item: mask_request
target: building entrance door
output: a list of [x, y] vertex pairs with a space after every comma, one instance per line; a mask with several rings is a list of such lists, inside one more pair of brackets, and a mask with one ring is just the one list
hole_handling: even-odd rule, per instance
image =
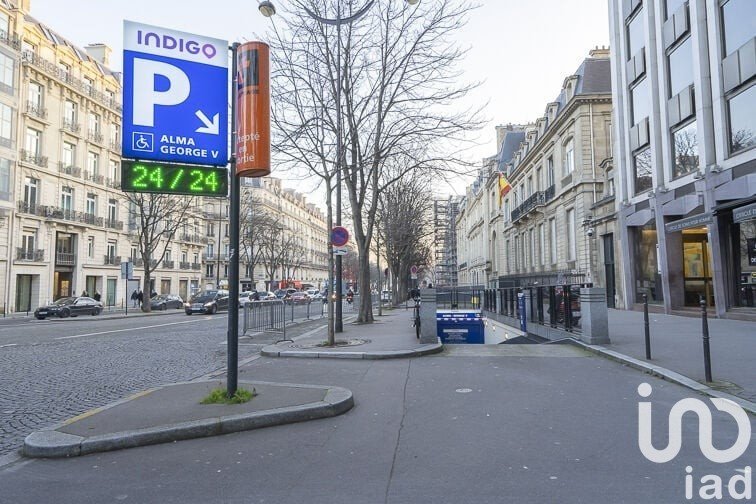
[[16, 311], [19, 312], [30, 311], [31, 307], [32, 275], [22, 275], [17, 275], [16, 288]]
[[615, 295], [616, 291], [614, 262], [615, 264], [613, 235], [611, 233], [603, 236], [604, 263], [606, 284], [606, 290], [607, 306], [610, 308], [615, 308]]
[[711, 259], [711, 247], [708, 241], [707, 228], [683, 229], [683, 262], [684, 284], [684, 302], [686, 306], [699, 306], [701, 298], [705, 299], [708, 306], [714, 306], [714, 296], [711, 273], [712, 268]]
[[53, 299], [56, 300], [63, 297], [73, 296], [72, 287], [72, 273], [63, 271], [54, 271], [54, 286]]

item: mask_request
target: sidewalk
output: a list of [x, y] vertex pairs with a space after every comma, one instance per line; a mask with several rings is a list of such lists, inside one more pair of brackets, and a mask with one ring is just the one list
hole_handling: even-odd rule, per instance
[[421, 344], [416, 337], [412, 322], [412, 312], [401, 309], [385, 310], [383, 316], [375, 316], [375, 322], [371, 324], [358, 324], [347, 319], [344, 324], [344, 332], [335, 334], [336, 347], [327, 347], [327, 334], [325, 329], [299, 338], [292, 342], [282, 342], [264, 347], [261, 354], [267, 357], [332, 358], [375, 359], [408, 358], [441, 352], [444, 348], [440, 342], [433, 344]]
[[[756, 403], [756, 373], [754, 369], [754, 357], [756, 353], [756, 323], [726, 319], [708, 318], [709, 326], [713, 387]], [[651, 363], [676, 372], [700, 382], [705, 383], [703, 352], [702, 323], [700, 318], [650, 313], [649, 319], [651, 346]], [[611, 344], [602, 346], [609, 349], [645, 361], [644, 324], [642, 312], [609, 309], [609, 327]]]

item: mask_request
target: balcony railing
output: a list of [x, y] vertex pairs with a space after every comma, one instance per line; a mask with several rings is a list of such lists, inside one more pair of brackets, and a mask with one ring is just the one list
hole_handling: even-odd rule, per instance
[[104, 143], [103, 142], [103, 135], [99, 132], [95, 130], [92, 130], [88, 131], [88, 139], [93, 142], [100, 144]]
[[168, 269], [174, 269], [175, 265], [174, 261], [168, 260], [164, 260], [163, 263], [163, 268]]
[[45, 207], [37, 204], [35, 202], [19, 201], [18, 204], [18, 210], [20, 213], [33, 214], [31, 215], [45, 216]]
[[183, 262], [183, 261], [179, 263], [179, 268], [183, 270], [187, 270], [191, 269], [191, 264], [188, 262]]
[[553, 185], [544, 191], [540, 191], [533, 194], [511, 212], [511, 220], [514, 222], [525, 216], [530, 212], [536, 208], [544, 205], [554, 198], [555, 192], [555, 186]]
[[33, 164], [40, 167], [46, 168], [48, 165], [48, 159], [46, 156], [42, 156], [35, 153], [32, 153], [22, 149], [20, 152], [20, 159], [25, 162]]
[[135, 258], [133, 261], [135, 267], [143, 267], [144, 263], [143, 259], [141, 258]]
[[113, 152], [121, 153], [122, 146], [120, 140], [111, 140], [109, 144], [110, 150], [115, 151]]
[[107, 94], [96, 90], [92, 85], [72, 76], [70, 72], [60, 67], [53, 62], [40, 57], [33, 52], [28, 50], [22, 52], [22, 63], [31, 65], [64, 82], [72, 88], [83, 94], [92, 98], [99, 103], [120, 113], [122, 108], [115, 98]]
[[104, 222], [103, 218], [91, 213], [85, 213], [81, 215], [83, 222], [87, 224], [94, 225], [102, 227]]
[[44, 261], [44, 249], [29, 249], [21, 247], [17, 247], [17, 251], [16, 258], [19, 261], [42, 262]]
[[85, 171], [84, 174], [84, 179], [101, 185], [104, 183], [104, 176], [99, 174], [87, 171]]
[[56, 265], [72, 266], [76, 264], [76, 254], [67, 252], [56, 252]]
[[106, 178], [105, 183], [106, 186], [115, 189], [119, 189], [121, 188], [121, 184], [120, 180], [108, 178]]
[[12, 34], [4, 30], [0, 30], [0, 43], [8, 46], [18, 51], [21, 47], [21, 40], [16, 34]]
[[79, 134], [81, 130], [81, 126], [77, 123], [75, 121], [67, 120], [69, 119], [64, 119], [61, 128], [72, 133]]
[[119, 230], [123, 230], [123, 222], [121, 221], [111, 219], [107, 219], [105, 222], [105, 227], [110, 229]]
[[122, 259], [120, 256], [108, 255], [104, 255], [104, 265], [120, 265], [122, 261]]
[[79, 167], [68, 165], [63, 162], [59, 162], [58, 165], [59, 172], [65, 174], [80, 178], [82, 170]]
[[191, 269], [194, 270], [200, 270], [201, 268], [201, 264], [197, 263], [192, 263], [191, 265]]
[[48, 114], [47, 109], [42, 107], [40, 104], [31, 101], [27, 101], [26, 106], [26, 113], [28, 114], [42, 119], [46, 119]]
[[201, 256], [203, 257], [203, 261], [213, 261], [217, 260], [217, 256], [214, 254], [209, 253], [205, 253]]

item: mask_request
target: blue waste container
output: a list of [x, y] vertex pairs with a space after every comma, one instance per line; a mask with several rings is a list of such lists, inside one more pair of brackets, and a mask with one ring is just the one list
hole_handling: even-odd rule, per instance
[[444, 344], [484, 344], [484, 334], [483, 321], [479, 310], [438, 310], [436, 315], [437, 319], [437, 335]]

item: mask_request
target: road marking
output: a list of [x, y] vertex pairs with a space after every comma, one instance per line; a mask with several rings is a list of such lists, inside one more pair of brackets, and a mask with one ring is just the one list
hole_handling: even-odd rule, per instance
[[[146, 329], [191, 323], [199, 321], [195, 318], [194, 320], [181, 322], [176, 322], [146, 326], [105, 331], [75, 335], [53, 338], [56, 340], [62, 340], [79, 338], [83, 337], [92, 336], [115, 333], [141, 330]], [[213, 320], [213, 317], [207, 317], [198, 320]]]
[[0, 348], [11, 347], [16, 346], [18, 345], [14, 343], [12, 344], [8, 344], [0, 345]]

